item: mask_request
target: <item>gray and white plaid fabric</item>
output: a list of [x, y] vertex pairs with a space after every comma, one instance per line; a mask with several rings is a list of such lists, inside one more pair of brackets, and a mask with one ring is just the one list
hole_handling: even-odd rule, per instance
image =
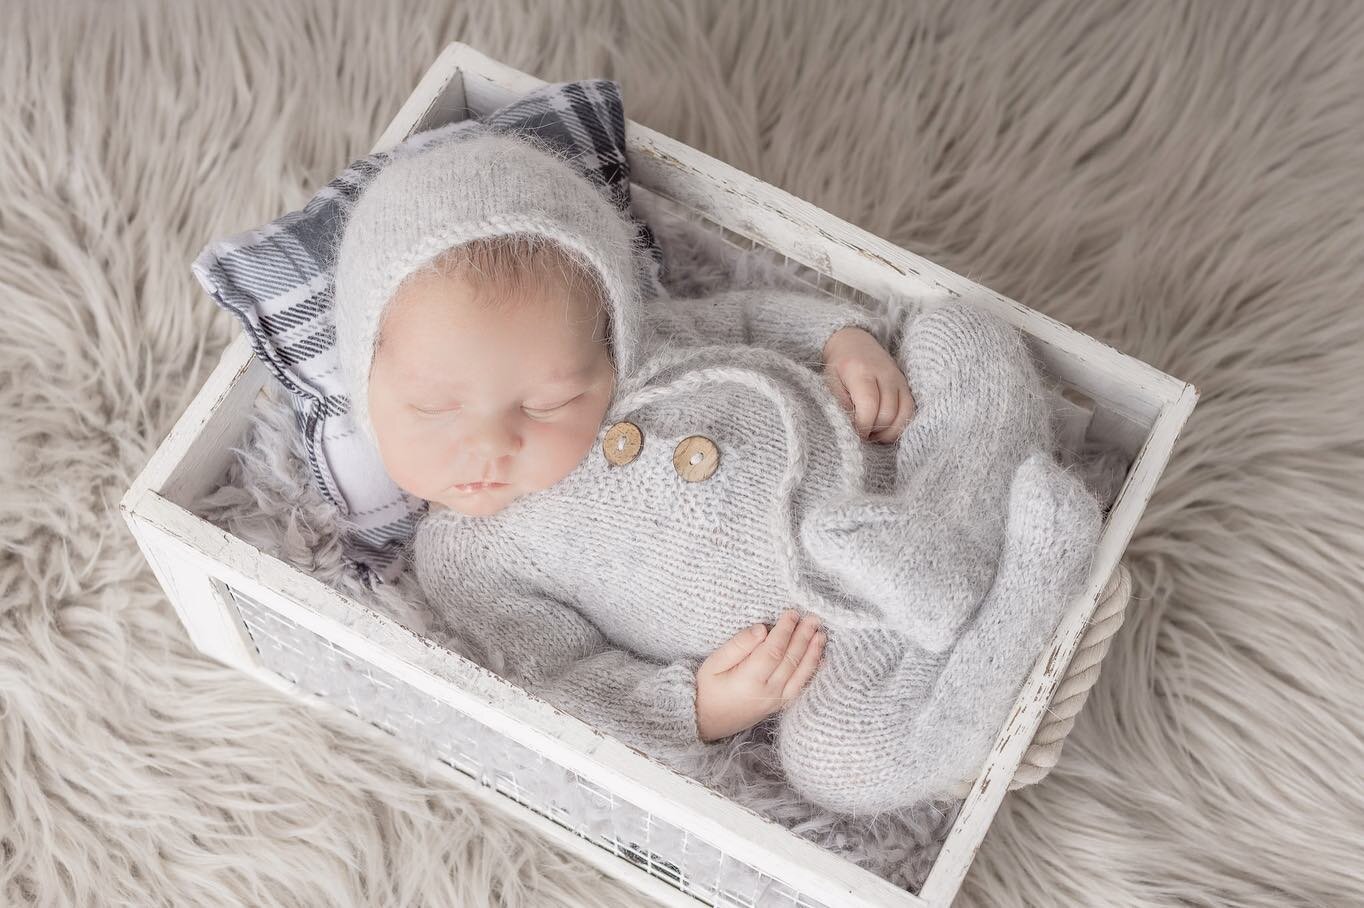
[[[386, 473], [378, 452], [354, 423], [339, 377], [332, 312], [334, 257], [351, 203], [388, 162], [448, 137], [469, 123], [472, 118], [412, 135], [392, 149], [356, 160], [304, 205], [264, 226], [209, 243], [193, 261], [192, 272], [218, 305], [238, 317], [256, 355], [290, 393], [313, 481], [324, 498], [339, 510], [344, 554], [352, 567], [366, 582], [391, 581], [404, 569], [403, 552], [428, 504], [400, 489]], [[595, 79], [544, 85], [482, 119], [494, 128], [531, 133], [570, 153], [572, 163], [624, 211], [630, 212], [629, 167], [625, 152], [625, 122], [620, 86], [614, 80]], [[651, 252], [650, 272], [641, 275], [649, 292], [660, 294], [664, 255], [647, 223], [635, 217], [638, 243]]]

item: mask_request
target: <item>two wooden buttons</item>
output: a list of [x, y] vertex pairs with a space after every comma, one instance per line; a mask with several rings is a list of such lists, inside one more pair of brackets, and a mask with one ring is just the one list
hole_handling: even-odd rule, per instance
[[[713, 475], [719, 464], [719, 451], [713, 440], [701, 435], [693, 435], [680, 440], [673, 453], [673, 464], [680, 477], [691, 482], [703, 481]], [[609, 462], [618, 466], [628, 464], [636, 458], [642, 449], [643, 437], [639, 427], [628, 421], [621, 421], [611, 426], [603, 439], [603, 453]]]

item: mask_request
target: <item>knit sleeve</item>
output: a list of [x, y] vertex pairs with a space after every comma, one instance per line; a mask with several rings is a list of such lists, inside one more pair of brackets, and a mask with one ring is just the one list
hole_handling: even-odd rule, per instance
[[868, 331], [885, 346], [890, 327], [875, 313], [864, 307], [819, 293], [772, 288], [726, 290], [699, 298], [662, 298], [652, 301], [648, 310], [652, 328], [682, 344], [745, 344], [776, 350], [816, 370], [823, 369], [823, 348], [831, 336], [843, 327], [857, 327]]
[[702, 660], [680, 659], [667, 664], [654, 663], [603, 643], [595, 653], [576, 659], [551, 676], [529, 685], [527, 689], [562, 709], [619, 738], [626, 744], [675, 766], [721, 746], [719, 742], [703, 742], [698, 735], [696, 711], [696, 672]]
[[665, 664], [656, 663], [614, 646], [589, 619], [571, 606], [527, 587], [519, 578], [502, 577], [494, 582], [423, 549], [431, 544], [417, 536], [417, 576], [430, 604], [475, 654], [481, 665], [632, 747], [677, 766], [721, 745], [700, 740], [696, 712], [696, 673], [701, 660], [681, 659]]

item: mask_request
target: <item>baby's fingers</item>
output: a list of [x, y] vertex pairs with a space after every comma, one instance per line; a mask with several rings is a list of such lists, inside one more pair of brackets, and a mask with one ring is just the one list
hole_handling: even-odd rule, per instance
[[890, 440], [888, 433], [893, 429], [896, 417], [900, 407], [900, 397], [895, 386], [880, 386], [879, 407], [872, 430], [868, 436], [870, 440], [878, 442]]
[[757, 623], [736, 634], [707, 658], [703, 664], [702, 668], [715, 674], [727, 671], [743, 661], [766, 639], [768, 629], [765, 624]]
[[791, 675], [797, 668], [802, 654], [806, 651], [820, 624], [819, 616], [812, 614], [805, 614], [795, 626], [788, 642], [777, 653], [778, 658], [766, 680], [769, 689], [783, 689]]
[[786, 682], [780, 695], [783, 702], [788, 702], [795, 698], [805, 685], [813, 676], [821, 664], [822, 656], [827, 635], [821, 631], [814, 635], [798, 665], [794, 672]]
[[883, 384], [882, 408], [878, 417], [879, 425], [877, 431], [872, 434], [872, 440], [884, 443], [893, 442], [900, 437], [916, 410], [916, 403], [903, 372], [897, 368], [893, 376], [888, 379], [888, 384]]
[[852, 379], [849, 390], [854, 402], [855, 410], [853, 421], [858, 435], [864, 439], [868, 438], [873, 429], [881, 403], [881, 390], [874, 375], [866, 374]]

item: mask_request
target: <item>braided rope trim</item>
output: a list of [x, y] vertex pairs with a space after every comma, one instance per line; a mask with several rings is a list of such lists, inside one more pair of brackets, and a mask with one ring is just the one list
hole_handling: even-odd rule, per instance
[[[1061, 682], [1056, 689], [1044, 719], [1020, 762], [1007, 789], [1011, 791], [1041, 781], [1058, 762], [1064, 742], [1100, 673], [1101, 663], [1124, 620], [1132, 589], [1131, 574], [1121, 561], [1101, 592], [1095, 611]], [[963, 798], [971, 791], [975, 779], [959, 782], [951, 791], [952, 797]]]

